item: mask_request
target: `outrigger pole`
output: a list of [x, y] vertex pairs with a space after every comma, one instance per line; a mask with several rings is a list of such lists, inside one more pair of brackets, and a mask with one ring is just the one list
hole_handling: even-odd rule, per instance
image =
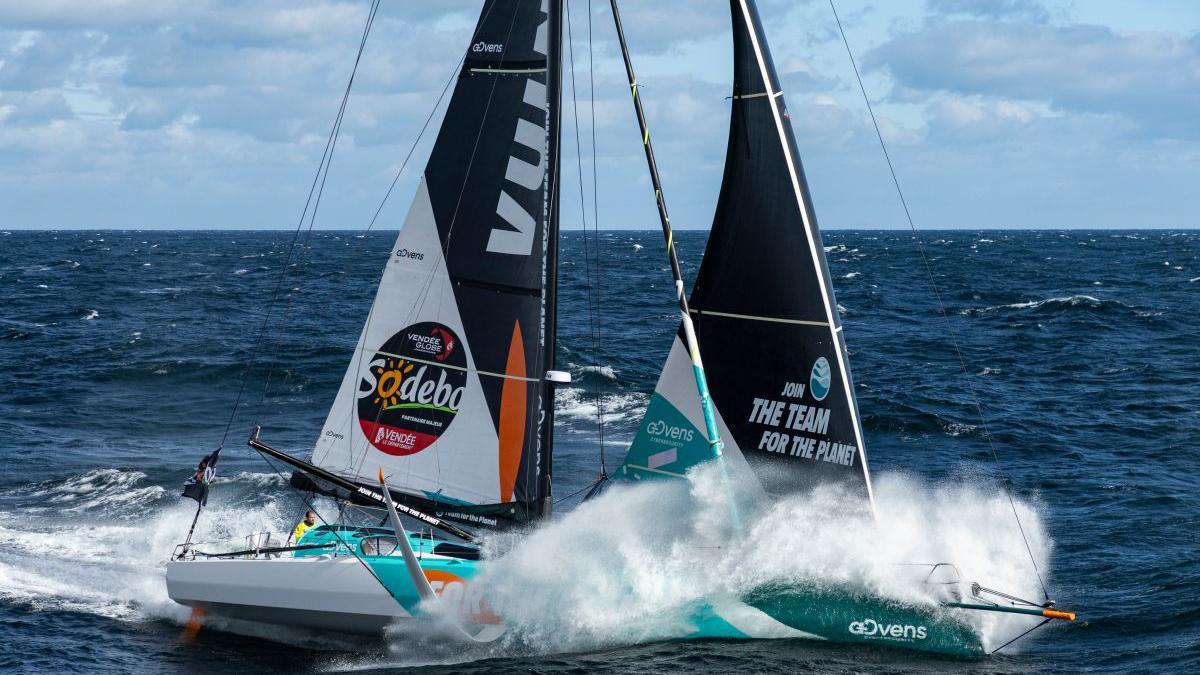
[[[252, 448], [343, 489], [353, 494], [366, 499], [375, 504], [380, 508], [387, 508], [388, 500], [378, 491], [353, 482], [317, 466], [269, 446], [259, 440], [260, 427], [256, 427], [253, 434], [248, 440], [248, 445]], [[402, 504], [396, 504], [397, 510], [430, 526], [448, 533], [471, 543], [477, 543], [477, 538], [469, 532], [435, 516]], [[388, 489], [382, 486], [380, 490]]]
[[1020, 614], [1041, 617], [1048, 619], [1056, 619], [1068, 621], [1075, 621], [1076, 613], [1045, 608], [1034, 608], [1008, 607], [1000, 605], [976, 604], [948, 602], [943, 605], [952, 608]]
[[698, 390], [708, 438], [713, 459], [721, 460], [723, 453], [723, 443], [718, 432], [704, 369], [688, 304], [682, 273], [673, 244], [673, 234], [644, 112], [638, 92], [638, 86], [618, 9], [616, 0], [609, 0], [640, 130], [649, 171], [655, 193], [656, 202], [676, 290], [682, 324]]

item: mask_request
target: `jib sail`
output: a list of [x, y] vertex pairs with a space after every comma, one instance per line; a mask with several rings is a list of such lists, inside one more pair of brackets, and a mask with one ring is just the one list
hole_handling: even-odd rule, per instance
[[549, 510], [552, 392], [543, 375], [553, 366], [557, 223], [559, 36], [558, 3], [548, 0], [489, 0], [484, 6], [426, 169], [382, 277], [372, 308], [334, 403], [314, 449], [313, 460], [319, 467], [366, 482], [382, 466], [388, 485], [413, 504], [445, 516], [485, 526], [527, 520]]
[[[783, 96], [753, 1], [733, 0], [734, 74], [731, 121], [723, 183], [707, 247], [690, 299], [700, 351], [705, 355], [707, 375], [729, 461], [748, 464], [769, 493], [793, 492], [834, 480], [860, 486], [869, 501], [871, 495], [862, 434], [837, 307], [818, 229]], [[681, 337], [677, 335], [642, 423], [621, 472], [628, 478], [681, 474], [709, 456], [690, 364]]]

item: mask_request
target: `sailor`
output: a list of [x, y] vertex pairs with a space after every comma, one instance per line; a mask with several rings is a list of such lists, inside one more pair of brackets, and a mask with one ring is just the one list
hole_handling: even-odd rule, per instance
[[298, 544], [307, 531], [313, 528], [316, 524], [316, 515], [314, 511], [307, 510], [304, 519], [298, 523], [293, 533], [292, 538], [294, 543]]

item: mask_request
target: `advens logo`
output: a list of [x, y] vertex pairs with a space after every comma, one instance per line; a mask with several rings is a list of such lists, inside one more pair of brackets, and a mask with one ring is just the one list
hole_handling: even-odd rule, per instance
[[924, 640], [927, 636], [927, 630], [925, 626], [916, 626], [908, 624], [883, 624], [868, 618], [860, 621], [854, 621], [849, 624], [848, 629], [851, 634], [864, 637], [876, 637], [906, 640]]
[[657, 420], [647, 425], [647, 432], [651, 435], [675, 441], [679, 441], [683, 443], [691, 442], [695, 434], [694, 430], [684, 427], [672, 425], [662, 420]]
[[361, 428], [368, 441], [380, 451], [393, 455], [410, 455], [421, 451], [438, 439], [454, 420], [461, 405], [466, 383], [466, 358], [457, 335], [447, 326], [433, 322], [422, 322], [411, 325], [389, 338], [379, 350], [383, 353], [370, 363], [359, 384], [357, 410]]

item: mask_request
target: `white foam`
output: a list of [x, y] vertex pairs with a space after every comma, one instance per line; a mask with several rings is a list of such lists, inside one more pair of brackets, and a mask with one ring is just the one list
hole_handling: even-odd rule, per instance
[[[1006, 498], [996, 490], [978, 486], [931, 487], [904, 475], [876, 476], [877, 523], [861, 508], [862, 500], [833, 489], [752, 506], [740, 501], [740, 528], [732, 527], [727, 486], [710, 467], [702, 467], [683, 481], [618, 486], [523, 539], [482, 572], [489, 600], [511, 628], [510, 649], [588, 650], [686, 636], [697, 603], [728, 594], [738, 595], [771, 582], [845, 584], [900, 601], [928, 604], [938, 602], [933, 591], [920, 582], [928, 569], [903, 563], [953, 562], [964, 578], [1025, 597], [1041, 598], [1033, 572]], [[986, 643], [994, 647], [1031, 623], [1019, 617], [989, 615], [971, 617]], [[1050, 544], [1037, 513], [1026, 504], [1017, 505], [1040, 568], [1044, 570]], [[501, 549], [508, 543], [500, 539], [491, 545]]]
[[[897, 563], [954, 562], [966, 578], [1031, 599], [1040, 595], [1005, 496], [986, 486], [931, 487], [905, 475], [881, 475], [874, 480], [879, 523], [855, 508], [863, 502], [832, 489], [757, 505], [739, 500], [740, 527], [733, 527], [727, 486], [712, 466], [703, 466], [683, 480], [619, 486], [517, 541], [498, 536], [486, 542], [496, 557], [481, 573], [490, 602], [512, 629], [500, 653], [570, 651], [626, 645], [687, 635], [696, 603], [727, 593], [738, 594], [766, 583], [783, 581], [851, 584], [888, 598], [920, 603], [934, 602], [932, 594], [913, 580], [913, 569]], [[18, 498], [35, 503], [59, 499], [82, 510], [73, 518], [26, 507], [0, 512], [0, 600], [22, 604], [32, 609], [86, 612], [123, 621], [166, 619], [182, 623], [189, 612], [168, 599], [163, 576], [168, 555], [183, 537], [195, 511], [188, 499], [146, 509], [146, 502], [116, 496], [143, 490], [143, 500], [166, 489], [147, 484], [141, 472], [101, 469], [59, 482], [3, 493], [6, 504]], [[273, 473], [240, 473], [213, 486], [223, 494], [205, 509], [194, 537], [202, 550], [235, 545], [252, 529], [283, 531], [295, 515], [295, 503], [262, 496], [280, 481]], [[1018, 617], [984, 615], [973, 618], [987, 643], [994, 646], [1030, 624]], [[1033, 508], [1017, 504], [1039, 566], [1044, 570], [1051, 545]], [[288, 629], [256, 627], [214, 620], [214, 627], [285, 642], [312, 644], [310, 638]], [[447, 653], [419, 650], [424, 663], [455, 662], [483, 655], [457, 648]], [[405, 635], [393, 652], [409, 666], [413, 635]], [[254, 504], [239, 502], [234, 484], [250, 486]], [[378, 663], [342, 663], [339, 667], [375, 667]]]
[[[171, 601], [166, 592], [165, 565], [176, 544], [183, 540], [196, 509], [192, 500], [162, 501], [167, 489], [145, 482], [145, 473], [102, 468], [63, 480], [4, 491], [5, 503], [26, 504], [0, 513], [0, 601], [20, 603], [35, 611], [57, 610], [88, 613], [124, 621], [166, 619], [182, 623], [188, 615], [188, 609]], [[239, 502], [233, 489], [222, 495], [233, 504], [212, 500], [197, 524], [195, 539], [204, 546], [223, 547], [234, 545], [253, 529], [284, 530], [294, 515], [290, 500], [281, 505], [270, 499], [252, 506]], [[228, 482], [256, 482], [271, 474], [240, 474]], [[261, 495], [255, 493], [255, 502], [262, 502]]]
[[582, 374], [591, 373], [599, 375], [604, 378], [611, 380], [615, 380], [617, 375], [613, 367], [609, 365], [601, 365], [599, 366], [591, 365], [579, 367], [579, 372]]
[[[555, 416], [561, 420], [595, 420], [599, 410], [595, 392], [575, 387], [563, 387], [557, 389], [555, 395]], [[600, 401], [603, 405], [605, 421], [610, 422], [639, 418], [643, 414], [648, 402], [648, 396], [640, 392], [628, 392], [601, 395]]]

